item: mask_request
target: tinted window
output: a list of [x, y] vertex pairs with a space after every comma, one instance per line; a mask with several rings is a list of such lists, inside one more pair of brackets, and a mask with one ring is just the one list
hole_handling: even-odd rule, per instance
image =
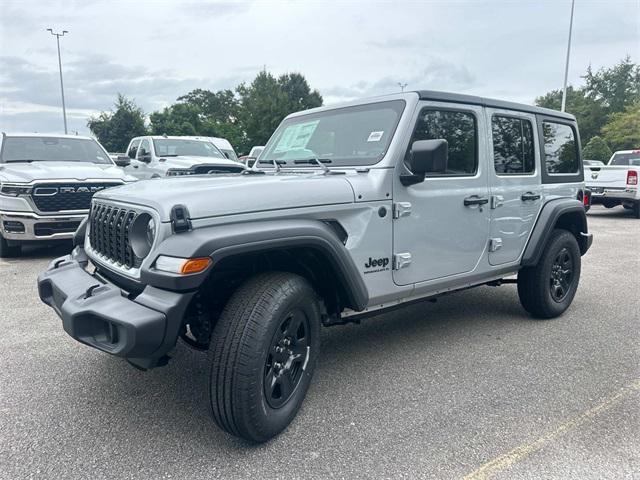
[[[473, 175], [477, 170], [477, 128], [475, 118], [473, 114], [466, 112], [443, 110], [424, 109], [420, 115], [411, 143], [419, 140], [444, 139], [448, 142], [448, 160], [447, 169], [444, 175]], [[428, 176], [443, 175], [441, 174], [428, 174]]]
[[543, 122], [543, 128], [545, 155], [546, 172], [553, 174], [572, 173], [578, 172], [578, 157], [577, 146], [573, 129], [567, 125], [551, 122]]
[[2, 162], [49, 161], [84, 162], [103, 164], [109, 164], [113, 162], [96, 141], [89, 139], [61, 138], [51, 137], [6, 137], [2, 145]]
[[615, 153], [610, 160], [609, 165], [620, 166], [640, 166], [640, 150], [629, 153]]
[[128, 151], [127, 154], [131, 159], [135, 159], [136, 157], [137, 150], [140, 143], [140, 140], [136, 140], [132, 142]]
[[529, 174], [535, 172], [535, 160], [534, 151], [533, 128], [531, 122], [527, 120], [513, 117], [501, 116], [494, 116], [492, 119], [492, 128], [494, 163], [496, 173], [500, 175], [509, 174]]

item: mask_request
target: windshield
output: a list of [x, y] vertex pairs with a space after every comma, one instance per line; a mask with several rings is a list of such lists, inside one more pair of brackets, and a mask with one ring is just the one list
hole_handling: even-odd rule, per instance
[[[368, 165], [377, 163], [385, 154], [396, 128], [405, 105], [404, 101], [396, 100], [342, 108], [290, 118], [283, 121], [270, 140], [260, 156], [260, 164], [276, 160], [283, 165], [293, 164], [301, 160], [319, 159], [334, 166]], [[308, 162], [312, 166], [318, 166], [313, 162]]]
[[183, 139], [154, 139], [153, 142], [156, 154], [159, 157], [182, 156], [196, 156], [217, 158], [222, 159], [227, 159], [224, 155], [213, 143], [206, 141]]
[[615, 153], [610, 160], [609, 165], [616, 166], [640, 166], [640, 150], [627, 153]]
[[101, 164], [112, 164], [111, 159], [96, 141], [90, 139], [45, 137], [4, 137], [0, 158], [0, 162], [5, 163], [17, 162], [48, 161], [83, 162]]

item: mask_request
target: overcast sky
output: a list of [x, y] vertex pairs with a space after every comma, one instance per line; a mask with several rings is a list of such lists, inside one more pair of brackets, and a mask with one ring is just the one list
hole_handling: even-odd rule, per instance
[[[173, 102], [179, 96], [195, 88], [234, 88], [238, 83], [251, 80], [262, 67], [274, 73], [301, 72], [323, 96], [326, 104], [397, 91], [399, 82], [408, 83], [408, 89], [432, 89], [468, 93], [528, 103], [537, 96], [562, 85], [571, 0], [377, 2], [373, 1], [256, 1], [252, 2], [102, 1], [0, 1], [0, 130], [54, 132], [63, 130], [55, 39], [45, 28], [71, 31], [61, 41], [69, 129], [87, 134], [87, 116], [110, 109], [118, 92], [134, 99], [148, 114]], [[587, 66], [611, 66], [626, 55], [640, 62], [640, 0], [576, 1], [569, 82], [578, 85]]]

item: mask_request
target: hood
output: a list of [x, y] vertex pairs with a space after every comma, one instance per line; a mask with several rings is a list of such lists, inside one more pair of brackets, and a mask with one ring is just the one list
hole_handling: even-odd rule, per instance
[[178, 177], [168, 177], [141, 181], [113, 189], [104, 190], [96, 194], [94, 198], [152, 207], [159, 213], [162, 221], [169, 221], [171, 209], [175, 205], [182, 205], [186, 206], [192, 219], [282, 209], [287, 209], [320, 205], [351, 203], [355, 201], [354, 191], [345, 175], [299, 174], [275, 174], [258, 175], [198, 175]]
[[112, 164], [98, 164], [87, 162], [78, 162], [44, 161], [46, 162], [16, 163], [0, 163], [0, 180], [7, 182], [22, 182], [27, 183], [38, 180], [74, 179], [80, 181], [90, 179], [111, 180], [109, 179], [124, 180], [136, 180], [127, 175], [119, 168]]
[[227, 159], [223, 159], [211, 157], [191, 156], [179, 156], [175, 157], [159, 157], [165, 159], [162, 163], [167, 168], [182, 168], [187, 169], [197, 165], [208, 164], [206, 165], [226, 166], [243, 168], [245, 167], [241, 163], [232, 161]]

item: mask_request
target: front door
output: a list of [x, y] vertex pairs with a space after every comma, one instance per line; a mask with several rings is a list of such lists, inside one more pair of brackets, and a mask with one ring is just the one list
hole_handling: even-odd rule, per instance
[[489, 229], [489, 200], [485, 135], [481, 134], [485, 129], [483, 108], [479, 106], [455, 106], [433, 102], [424, 102], [418, 111], [414, 131], [409, 146], [416, 140], [445, 139], [448, 143], [448, 162], [446, 172], [435, 175], [428, 174], [425, 181], [406, 187], [399, 182], [399, 174], [406, 168], [402, 165], [397, 166], [394, 184], [394, 200], [396, 215], [394, 222], [394, 251], [396, 263], [393, 275], [395, 284], [404, 285], [443, 278], [474, 271], [483, 257], [487, 244]]
[[487, 122], [491, 127], [491, 141], [492, 159], [489, 170], [491, 201], [491, 230], [489, 244], [489, 263], [494, 266], [517, 261], [525, 247], [542, 204], [542, 196], [540, 169], [540, 155], [537, 138], [536, 117], [531, 114], [494, 109], [486, 109]]

